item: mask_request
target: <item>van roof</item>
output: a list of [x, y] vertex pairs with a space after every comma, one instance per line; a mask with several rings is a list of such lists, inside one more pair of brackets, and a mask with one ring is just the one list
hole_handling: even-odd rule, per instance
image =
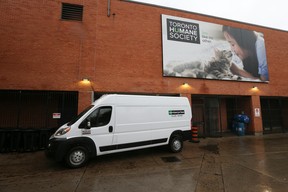
[[146, 105], [160, 105], [158, 106], [167, 105], [190, 105], [188, 99], [185, 97], [180, 97], [164, 96], [160, 96], [140, 95], [132, 95], [112, 94], [106, 94], [108, 95], [104, 95], [94, 102], [93, 101], [92, 105], [98, 105], [102, 103], [109, 104], [131, 105], [139, 105], [137, 106]]

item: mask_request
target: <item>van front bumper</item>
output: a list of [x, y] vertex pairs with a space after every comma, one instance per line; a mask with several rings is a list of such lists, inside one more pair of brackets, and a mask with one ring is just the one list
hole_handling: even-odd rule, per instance
[[57, 161], [59, 161], [63, 160], [65, 149], [67, 139], [65, 138], [52, 138], [54, 139], [50, 139], [48, 143], [48, 146], [45, 152], [47, 158], [53, 159]]

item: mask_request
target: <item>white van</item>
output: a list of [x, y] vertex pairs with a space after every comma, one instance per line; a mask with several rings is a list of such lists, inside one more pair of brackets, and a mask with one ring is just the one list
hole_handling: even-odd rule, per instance
[[181, 152], [183, 145], [183, 141], [191, 139], [191, 109], [190, 104], [187, 98], [183, 97], [151, 96], [122, 95], [112, 94], [103, 96], [81, 113], [74, 119], [68, 123], [60, 127], [50, 139], [46, 153], [47, 157], [51, 157], [58, 161], [64, 161], [70, 168], [75, 168], [83, 166], [92, 157], [107, 154], [157, 146], [164, 145], [168, 145], [172, 152]]

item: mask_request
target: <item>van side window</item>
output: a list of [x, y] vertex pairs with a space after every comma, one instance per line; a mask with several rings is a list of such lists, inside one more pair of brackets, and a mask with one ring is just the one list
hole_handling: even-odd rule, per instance
[[106, 107], [102, 107], [98, 108], [94, 111], [80, 124], [79, 128], [84, 128], [86, 123], [87, 126], [87, 122], [90, 122], [91, 128], [96, 127], [103, 126], [107, 125], [110, 121], [112, 112], [112, 107], [110, 106], [104, 106]]
[[98, 116], [96, 124], [96, 128], [98, 126], [102, 126], [106, 125], [110, 122], [112, 110], [112, 107], [101, 107], [99, 110], [99, 112], [97, 116]]

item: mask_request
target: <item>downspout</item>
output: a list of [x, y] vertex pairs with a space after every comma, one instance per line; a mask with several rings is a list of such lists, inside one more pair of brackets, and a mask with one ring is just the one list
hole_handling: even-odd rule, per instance
[[106, 2], [108, 3], [107, 8], [107, 17], [110, 17], [110, 12], [111, 8], [110, 10], [111, 6], [111, 1], [109, 0]]

